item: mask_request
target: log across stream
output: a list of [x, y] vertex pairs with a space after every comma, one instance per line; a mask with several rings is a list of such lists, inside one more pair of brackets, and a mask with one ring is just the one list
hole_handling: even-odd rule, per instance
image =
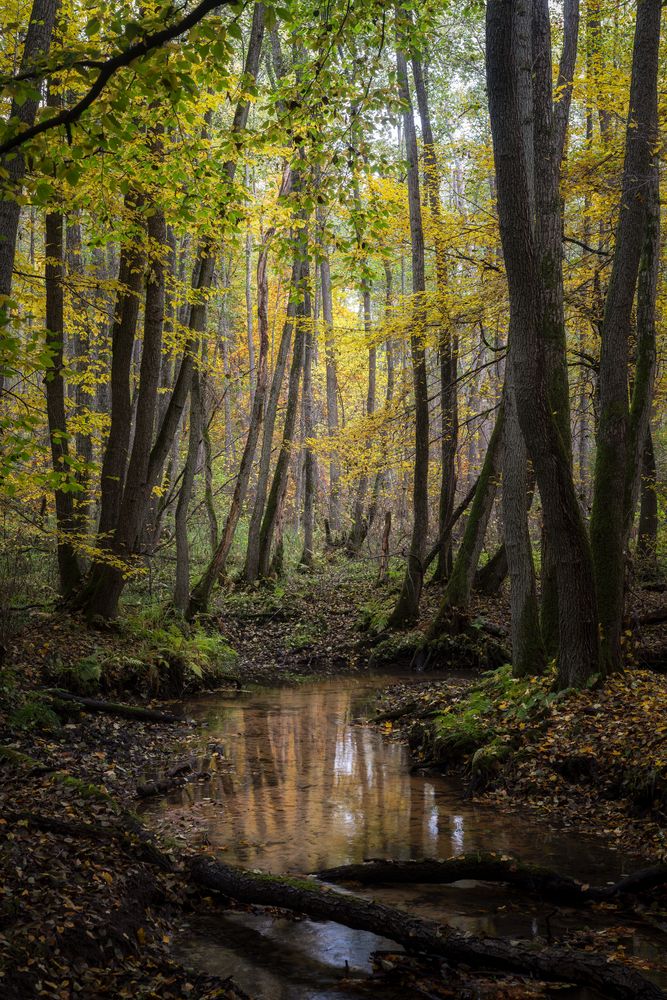
[[[180, 823], [185, 839], [218, 847], [222, 861], [275, 874], [304, 874], [377, 856], [406, 860], [483, 851], [503, 852], [600, 886], [642, 867], [641, 859], [628, 859], [606, 848], [603, 840], [586, 839], [567, 831], [554, 831], [533, 819], [476, 805], [464, 797], [454, 781], [411, 773], [406, 749], [354, 721], [373, 714], [377, 691], [396, 679], [369, 675], [231, 696], [214, 696], [186, 705], [186, 714], [206, 724], [198, 731], [202, 758], [223, 750], [223, 761], [206, 784], [186, 786], [145, 807], [155, 823], [167, 812], [170, 829]], [[232, 976], [251, 996], [274, 1000], [349, 1000], [357, 994], [342, 980], [368, 975], [372, 950], [395, 946], [388, 940], [334, 923], [282, 918], [261, 911], [256, 914], [223, 912], [197, 921], [177, 945], [186, 959], [206, 971]], [[360, 891], [370, 898], [475, 935], [523, 938], [558, 936], [560, 931], [618, 921], [597, 911], [566, 908], [490, 883], [461, 882], [451, 885], [374, 885]], [[649, 958], [659, 955], [665, 939], [636, 927], [623, 942], [627, 953]], [[579, 1000], [594, 995], [574, 988], [558, 995]], [[188, 754], [199, 749], [188, 742]]]

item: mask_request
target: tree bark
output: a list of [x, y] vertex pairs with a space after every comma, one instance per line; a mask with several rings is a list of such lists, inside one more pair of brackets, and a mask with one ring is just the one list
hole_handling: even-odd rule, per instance
[[257, 580], [260, 572], [260, 534], [268, 490], [273, 440], [279, 401], [288, 360], [296, 311], [296, 294], [300, 283], [301, 267], [300, 251], [297, 247], [293, 262], [286, 314], [274, 369], [264, 421], [264, 427], [255, 499], [249, 525], [248, 542], [244, 572], [245, 578], [250, 582]]
[[417, 140], [408, 80], [406, 58], [399, 38], [396, 56], [398, 88], [405, 108], [402, 116], [405, 131], [408, 166], [408, 199], [412, 254], [412, 284], [414, 313], [411, 331], [411, 348], [415, 410], [415, 451], [413, 485], [413, 528], [405, 575], [400, 595], [390, 618], [390, 626], [402, 627], [417, 620], [424, 575], [423, 561], [428, 528], [429, 407], [424, 336], [424, 304], [425, 280], [424, 243], [421, 209]]
[[[187, 613], [190, 620], [195, 614], [206, 611], [214, 584], [224, 569], [231, 547], [247, 492], [264, 415], [268, 378], [269, 329], [268, 320], [268, 297], [269, 293], [267, 270], [269, 244], [273, 234], [272, 230], [266, 234], [259, 256], [257, 267], [257, 301], [259, 340], [259, 350], [256, 385], [247, 437], [231, 502], [220, 541], [209, 564], [191, 594]], [[280, 194], [285, 194], [289, 190], [290, 178], [289, 169], [284, 171]]]
[[48, 427], [51, 446], [52, 467], [57, 480], [54, 486], [57, 540], [57, 555], [61, 595], [68, 598], [78, 587], [81, 577], [79, 564], [72, 538], [74, 527], [74, 512], [72, 487], [74, 478], [69, 467], [70, 458], [65, 407], [65, 390], [63, 374], [64, 330], [64, 290], [63, 216], [60, 211], [51, 211], [46, 214], [45, 227], [46, 344], [50, 357], [45, 376]]
[[592, 886], [543, 866], [523, 863], [518, 859], [495, 853], [478, 853], [468, 855], [462, 854], [444, 860], [434, 859], [399, 861], [380, 859], [370, 859], [360, 864], [349, 864], [319, 871], [316, 876], [324, 882], [353, 882], [365, 885], [394, 884], [450, 884], [462, 880], [475, 880], [506, 883], [562, 905], [585, 904], [608, 901], [654, 889], [667, 883], [667, 865], [658, 865], [641, 870], [616, 882], [600, 886]]
[[539, 979], [589, 986], [604, 991], [604, 996], [618, 1000], [664, 1000], [664, 992], [637, 972], [619, 963], [609, 961], [606, 956], [598, 956], [568, 948], [544, 947], [537, 949], [526, 943], [511, 943], [495, 938], [478, 938], [468, 933], [461, 933], [432, 920], [416, 918], [407, 911], [379, 904], [360, 897], [322, 888], [308, 880], [284, 879], [237, 868], [200, 857], [192, 862], [190, 870], [195, 883], [244, 903], [286, 908], [318, 920], [331, 920], [352, 928], [367, 931], [396, 941], [410, 952], [419, 951], [476, 968], [509, 971], [532, 975]]
[[630, 418], [628, 402], [629, 341], [633, 302], [647, 222], [648, 191], [652, 185], [652, 168], [657, 136], [657, 88], [661, 9], [661, 0], [638, 0], [634, 42], [630, 98], [620, 212], [617, 225], [615, 250], [605, 305], [600, 362], [600, 415], [597, 438], [594, 495], [590, 527], [600, 614], [603, 660], [606, 670], [619, 670], [623, 664], [621, 640], [625, 582], [625, 561], [629, 527], [628, 506], [628, 464], [635, 468], [631, 445]]
[[441, 305], [440, 332], [438, 346], [440, 377], [441, 456], [441, 480], [439, 502], [439, 536], [441, 540], [434, 580], [446, 581], [451, 573], [453, 563], [451, 537], [444, 529], [453, 512], [456, 487], [456, 457], [458, 441], [457, 342], [445, 313], [444, 303], [448, 284], [448, 270], [443, 236], [439, 165], [432, 130], [427, 91], [421, 61], [413, 55], [412, 68], [422, 130], [425, 188], [431, 209], [435, 231], [435, 260], [437, 287]]
[[[510, 296], [510, 327], [514, 342], [514, 385], [520, 426], [535, 470], [542, 501], [545, 527], [552, 553], [558, 553], [558, 580], [559, 682], [563, 687], [580, 685], [600, 669], [597, 616], [591, 553], [573, 481], [569, 451], [554, 413], [550, 392], [553, 352], [547, 349], [547, 340], [553, 348], [551, 294], [544, 298], [543, 258], [548, 259], [553, 250], [536, 223], [534, 173], [546, 171], [551, 179], [551, 198], [558, 200], [557, 184], [560, 172], [559, 142], [549, 135], [553, 106], [551, 98], [551, 51], [547, 10], [543, 10], [544, 0], [538, 0], [535, 23], [530, 24], [519, 0], [491, 0], [487, 7], [487, 83], [496, 172], [499, 220]], [[535, 163], [535, 152], [526, 141], [525, 122], [533, 117], [533, 103], [536, 125], [544, 134], [539, 150], [549, 144], [553, 161]], [[531, 59], [525, 51], [531, 39], [534, 47]], [[542, 203], [547, 200], [544, 186], [547, 178], [542, 180]], [[551, 260], [551, 274], [558, 266]]]
[[[22, 184], [26, 171], [26, 163], [23, 153], [19, 150], [0, 159], [0, 169], [7, 172], [7, 187], [13, 195], [0, 201], [0, 306], [4, 296], [10, 296], [11, 291], [20, 213], [20, 206], [16, 197], [20, 194]], [[33, 0], [29, 24], [24, 44], [20, 67], [21, 74], [28, 72], [34, 64], [48, 55], [54, 29], [58, 0]], [[28, 127], [34, 124], [40, 99], [31, 96], [19, 104], [15, 98], [12, 102], [8, 118], [16, 119], [24, 126]]]

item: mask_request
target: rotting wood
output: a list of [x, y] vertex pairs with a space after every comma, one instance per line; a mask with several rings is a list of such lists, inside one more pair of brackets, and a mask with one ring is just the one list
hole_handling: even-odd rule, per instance
[[354, 929], [367, 931], [394, 940], [411, 952], [424, 952], [480, 969], [528, 974], [542, 980], [592, 987], [611, 1000], [666, 1000], [664, 991], [634, 970], [603, 955], [594, 955], [563, 947], [542, 947], [532, 942], [509, 942], [495, 938], [481, 938], [459, 932], [432, 920], [418, 918], [406, 911], [311, 883], [308, 879], [279, 878], [238, 868], [199, 856], [191, 862], [190, 871], [195, 883], [241, 902], [288, 909], [318, 920], [334, 921]]

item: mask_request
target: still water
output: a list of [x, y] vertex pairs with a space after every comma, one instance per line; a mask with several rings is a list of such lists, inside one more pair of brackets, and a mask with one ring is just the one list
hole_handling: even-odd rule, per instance
[[[638, 865], [604, 846], [604, 841], [552, 829], [536, 820], [469, 802], [453, 780], [411, 773], [407, 749], [358, 722], [371, 714], [379, 691], [397, 678], [366, 675], [331, 679], [294, 688], [272, 689], [229, 697], [217, 695], [187, 705], [187, 712], [201, 722], [198, 752], [215, 766], [210, 782], [187, 786], [149, 809], [156, 820], [167, 812], [171, 829], [181, 822], [185, 837], [213, 845], [224, 861], [275, 873], [311, 873], [325, 867], [381, 856], [402, 859], [447, 856], [477, 850], [507, 852], [597, 884], [620, 876]], [[331, 923], [291, 920], [237, 913], [197, 923], [179, 946], [182, 958], [206, 972], [230, 976], [257, 1000], [340, 1000], [358, 995], [350, 979], [363, 980], [370, 969], [369, 953], [392, 945], [386, 940]], [[454, 886], [372, 887], [372, 897], [476, 933], [529, 937], [587, 924], [592, 914], [558, 911], [486, 883], [459, 883]], [[634, 929], [624, 943], [628, 952], [650, 957], [659, 955], [665, 942]], [[215, 751], [224, 755], [216, 769]]]

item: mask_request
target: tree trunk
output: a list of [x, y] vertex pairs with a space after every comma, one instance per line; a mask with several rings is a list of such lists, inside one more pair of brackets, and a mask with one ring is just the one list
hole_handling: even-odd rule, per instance
[[[189, 600], [188, 615], [190, 619], [197, 613], [206, 612], [213, 587], [223, 570], [230, 551], [247, 492], [264, 415], [268, 378], [269, 333], [268, 318], [268, 299], [269, 293], [267, 271], [268, 250], [273, 231], [267, 233], [259, 255], [257, 269], [257, 299], [259, 338], [259, 353], [256, 385], [247, 437], [228, 514], [220, 541], [207, 568], [193, 590]], [[279, 194], [284, 195], [289, 189], [289, 171], [285, 170]]]
[[448, 281], [446, 253], [443, 238], [439, 167], [433, 135], [428, 102], [428, 95], [421, 63], [417, 57], [413, 56], [412, 65], [415, 88], [422, 128], [425, 188], [431, 209], [435, 231], [435, 260], [437, 285], [441, 310], [439, 344], [441, 443], [441, 481], [439, 503], [439, 536], [441, 540], [434, 580], [446, 581], [452, 569], [452, 553], [451, 536], [443, 529], [452, 516], [456, 487], [456, 458], [458, 439], [457, 344], [446, 315], [444, 306]]
[[446, 589], [439, 612], [430, 629], [430, 634], [435, 637], [446, 631], [451, 617], [451, 610], [464, 611], [468, 607], [474, 578], [496, 493], [501, 463], [505, 403], [501, 402], [493, 432], [487, 450], [483, 466], [474, 491], [474, 497], [464, 533]]
[[379, 904], [364, 898], [320, 887], [308, 880], [286, 879], [241, 869], [200, 857], [192, 862], [190, 870], [196, 884], [247, 904], [286, 908], [318, 920], [328, 920], [391, 939], [404, 946], [408, 952], [423, 952], [472, 967], [496, 971], [501, 970], [530, 975], [536, 978], [593, 987], [604, 992], [606, 997], [618, 1000], [662, 1000], [664, 994], [661, 989], [630, 968], [607, 958], [568, 948], [544, 947], [536, 949], [531, 944], [507, 942], [496, 938], [481, 938], [454, 930], [433, 920], [416, 918], [407, 911]]
[[600, 415], [597, 438], [594, 497], [590, 525], [601, 626], [603, 661], [607, 670], [619, 670], [623, 665], [621, 639], [624, 602], [626, 549], [629, 529], [628, 504], [628, 465], [635, 467], [631, 446], [628, 395], [629, 342], [633, 302], [647, 223], [648, 192], [652, 185], [652, 167], [657, 137], [657, 88], [661, 9], [661, 0], [638, 0], [637, 9], [621, 203], [616, 234], [615, 250], [605, 305], [600, 362]]
[[[11, 293], [20, 211], [18, 199], [26, 170], [26, 162], [22, 152], [18, 150], [0, 162], [0, 173], [8, 173], [3, 185], [12, 193], [9, 198], [0, 201], [0, 301]], [[32, 8], [20, 66], [21, 74], [27, 73], [33, 65], [48, 56], [52, 38], [58, 4], [58, 0], [33, 0]], [[19, 103], [14, 98], [9, 113], [9, 119], [14, 120], [22, 127], [29, 127], [34, 124], [39, 103], [39, 98], [31, 96]]]
[[190, 396], [190, 413], [188, 447], [175, 515], [176, 567], [173, 606], [184, 614], [188, 611], [190, 588], [190, 552], [188, 534], [188, 513], [196, 476], [203, 433], [200, 376], [199, 368], [195, 367], [192, 377]]
[[415, 451], [413, 485], [413, 528], [406, 570], [400, 595], [390, 618], [390, 625], [400, 627], [417, 620], [424, 575], [423, 560], [428, 528], [429, 407], [423, 323], [425, 319], [423, 302], [425, 286], [424, 241], [421, 213], [418, 152], [414, 118], [410, 97], [406, 59], [400, 48], [400, 38], [396, 56], [398, 86], [405, 109], [402, 116], [405, 130], [408, 165], [408, 198], [412, 252], [413, 305], [414, 313], [411, 334], [411, 347], [415, 409]]
[[300, 564], [305, 567], [312, 568], [314, 563], [314, 539], [315, 509], [317, 486], [317, 459], [311, 442], [314, 436], [313, 363], [315, 340], [312, 318], [308, 316], [306, 322], [304, 353], [303, 398], [304, 439], [305, 443], [304, 466], [303, 528], [304, 534], [304, 544]]
[[[338, 411], [338, 390], [336, 366], [330, 262], [323, 247], [323, 257], [320, 263], [320, 273], [322, 310], [324, 325], [327, 416], [327, 429], [330, 442], [337, 436], [339, 424]], [[340, 531], [340, 463], [335, 450], [330, 453], [329, 464], [329, 520], [330, 528], [334, 535]], [[320, 212], [317, 221], [321, 220]]]
[[288, 385], [288, 394], [282, 440], [261, 526], [259, 543], [259, 575], [264, 578], [269, 575], [271, 564], [271, 548], [278, 518], [282, 508], [288, 480], [290, 459], [298, 412], [299, 393], [303, 366], [305, 341], [305, 326], [310, 320], [310, 296], [308, 284], [308, 270], [307, 251], [305, 245], [306, 236], [303, 232], [299, 239], [299, 252], [301, 256], [297, 289], [298, 299], [295, 316], [295, 332], [293, 353]]
[[388, 571], [390, 547], [391, 520], [391, 511], [386, 511], [385, 515], [381, 546], [381, 553], [378, 571], [378, 584], [385, 585], [388, 581]]
[[[510, 297], [510, 327], [514, 342], [514, 384], [519, 422], [536, 474], [551, 551], [558, 553], [559, 683], [564, 687], [582, 684], [600, 668], [595, 593], [590, 550], [574, 486], [568, 450], [552, 408], [550, 389], [553, 352], [546, 347], [553, 318], [543, 297], [542, 261], [553, 249], [536, 224], [534, 173], [547, 171], [552, 184], [551, 197], [558, 200], [560, 157], [557, 143], [550, 139], [551, 157], [535, 166], [535, 153], [526, 138], [525, 122], [535, 116], [536, 128], [546, 135], [539, 147], [543, 154], [554, 109], [551, 100], [551, 51], [548, 14], [539, 0], [533, 25], [518, 0], [495, 2], [487, 6], [487, 84], [495, 161], [499, 219]], [[525, 52], [532, 41], [532, 57]]]
[[260, 571], [260, 535], [263, 515], [268, 491], [273, 438], [279, 402], [291, 344], [296, 310], [296, 294], [300, 284], [301, 266], [300, 252], [297, 247], [293, 263], [285, 321], [277, 354], [264, 422], [264, 427], [255, 499], [249, 525], [247, 550], [244, 573], [246, 580], [253, 582], [258, 578]]
[[513, 676], [520, 677], [542, 673], [546, 665], [546, 658], [542, 641], [531, 540], [528, 525], [529, 498], [528, 455], [519, 423], [512, 377], [512, 355], [510, 350], [506, 371], [505, 417], [503, 451], [503, 473], [502, 502], [505, 550], [510, 583], [512, 660]]
[[61, 596], [68, 597], [80, 584], [80, 568], [71, 537], [74, 526], [73, 494], [69, 488], [73, 480], [69, 467], [69, 450], [65, 406], [65, 392], [63, 372], [64, 326], [64, 294], [63, 215], [58, 211], [49, 211], [46, 216], [45, 255], [46, 319], [46, 344], [50, 357], [45, 376], [48, 427], [50, 440], [53, 471], [57, 480], [54, 487], [57, 539], [57, 554]]
[[637, 556], [640, 575], [645, 579], [654, 580], [660, 576], [657, 557], [658, 517], [658, 507], [656, 489], [656, 466], [651, 429], [647, 426], [642, 460], [639, 521], [638, 529]]

